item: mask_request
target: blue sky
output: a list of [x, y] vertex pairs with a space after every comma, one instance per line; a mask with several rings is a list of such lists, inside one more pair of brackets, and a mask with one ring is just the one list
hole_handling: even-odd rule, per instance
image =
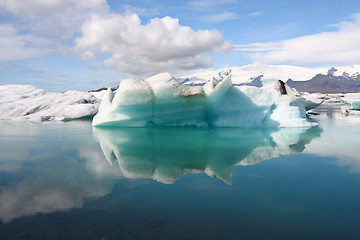
[[0, 0], [0, 84], [29, 84], [48, 90], [62, 91], [71, 89], [87, 90], [116, 85], [122, 78], [137, 77], [145, 77], [158, 72], [167, 71], [177, 76], [208, 69], [257, 63], [270, 64], [283, 64], [309, 67], [347, 65], [360, 63], [360, 0], [319, 0], [315, 1], [265, 0], [222, 0], [183, 1], [141, 0], [134, 1], [76, 0]]

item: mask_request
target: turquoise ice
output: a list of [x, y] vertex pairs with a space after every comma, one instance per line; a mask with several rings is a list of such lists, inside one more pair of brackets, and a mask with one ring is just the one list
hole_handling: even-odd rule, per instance
[[[230, 74], [219, 80], [214, 79], [201, 86], [190, 86], [181, 83], [168, 73], [161, 73], [147, 79], [128, 79], [120, 82], [119, 88], [115, 93], [109, 88], [104, 96], [97, 115], [93, 118], [93, 126], [147, 127], [152, 126], [182, 127], [186, 126], [199, 127], [249, 127], [259, 126], [282, 127], [309, 127], [317, 125], [306, 117], [306, 110], [309, 110], [309, 102], [299, 96], [297, 92], [282, 83], [283, 87], [278, 81], [272, 88], [259, 88], [251, 86], [233, 86]], [[281, 87], [285, 88], [283, 92], [279, 91]]]

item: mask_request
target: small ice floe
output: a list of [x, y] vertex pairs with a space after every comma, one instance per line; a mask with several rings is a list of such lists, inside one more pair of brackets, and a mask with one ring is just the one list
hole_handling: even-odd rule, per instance
[[346, 93], [342, 98], [342, 99], [345, 104], [346, 105], [342, 106], [342, 113], [346, 116], [360, 116], [360, 93]]

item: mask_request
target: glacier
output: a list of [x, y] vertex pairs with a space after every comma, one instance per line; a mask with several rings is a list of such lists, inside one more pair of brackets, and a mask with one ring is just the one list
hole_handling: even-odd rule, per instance
[[259, 126], [278, 127], [310, 127], [318, 124], [307, 118], [306, 111], [321, 104], [302, 98], [299, 93], [280, 81], [270, 87], [238, 86], [232, 84], [231, 74], [220, 75], [220, 79], [213, 79], [203, 84], [186, 84], [179, 81], [169, 73], [161, 73], [146, 79], [127, 79], [120, 82], [118, 89], [114, 92], [109, 88], [104, 95], [97, 114], [93, 118], [92, 126], [144, 127], [152, 126], [165, 127], [255, 127]]
[[60, 121], [65, 121], [94, 116], [98, 111], [100, 100], [95, 97], [88, 92], [74, 91], [68, 91], [64, 93], [52, 92], [48, 92], [42, 89], [37, 88], [31, 85], [4, 85], [0, 87], [0, 120], [14, 120], [21, 121], [25, 120], [38, 121], [47, 121], [51, 120]]

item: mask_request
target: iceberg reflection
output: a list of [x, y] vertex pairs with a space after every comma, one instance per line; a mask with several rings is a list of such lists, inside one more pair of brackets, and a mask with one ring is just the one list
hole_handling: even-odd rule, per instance
[[313, 139], [320, 136], [321, 130], [318, 126], [309, 129], [299, 128], [256, 128], [198, 129], [141, 128], [93, 128], [94, 133], [100, 143], [101, 149], [110, 165], [118, 166], [125, 177], [137, 179], [142, 178], [151, 178], [163, 183], [171, 184], [184, 175], [191, 173], [205, 173], [210, 176], [219, 178], [230, 185], [232, 181], [232, 165], [252, 165], [268, 159], [284, 155], [302, 152], [307, 144]]

